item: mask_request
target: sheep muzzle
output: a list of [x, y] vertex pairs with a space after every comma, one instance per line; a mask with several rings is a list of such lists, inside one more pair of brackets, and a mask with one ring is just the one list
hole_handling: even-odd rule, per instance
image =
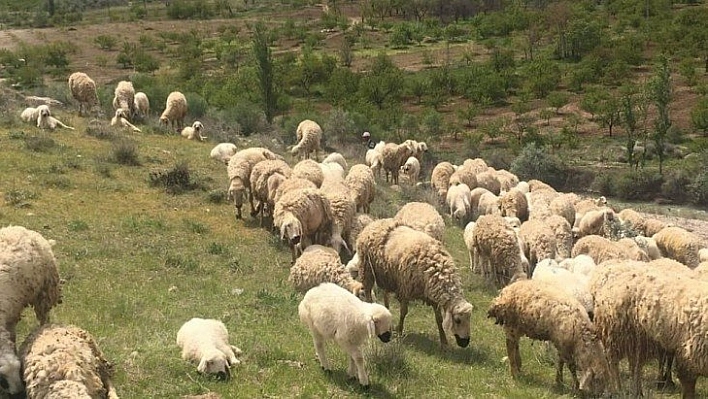
[[386, 343], [390, 341], [392, 336], [391, 331], [387, 331], [379, 335], [378, 334], [378, 338], [383, 342]]
[[470, 339], [469, 337], [463, 338], [455, 334], [455, 338], [456, 342], [459, 347], [466, 347], [469, 345]]
[[290, 238], [289, 243], [294, 246], [299, 244], [301, 240], [301, 238], [300, 236], [297, 236]]
[[225, 371], [220, 371], [216, 374], [218, 379], [226, 381], [230, 380], [231, 374], [230, 376], [230, 371], [228, 367], [227, 368], [226, 366]]

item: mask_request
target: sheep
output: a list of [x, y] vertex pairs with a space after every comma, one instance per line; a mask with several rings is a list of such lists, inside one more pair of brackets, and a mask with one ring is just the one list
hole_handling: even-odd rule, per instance
[[291, 249], [292, 260], [294, 263], [298, 255], [310, 244], [320, 244], [327, 245], [331, 242], [333, 234], [335, 233], [334, 220], [329, 202], [324, 193], [317, 189], [302, 189], [286, 192], [275, 204], [273, 214], [273, 226], [279, 230], [281, 239], [286, 239]]
[[620, 211], [617, 215], [619, 219], [622, 223], [626, 225], [637, 233], [641, 235], [646, 235], [646, 218], [637, 212], [630, 208], [627, 208]]
[[74, 127], [67, 126], [59, 120], [51, 116], [51, 112], [48, 106], [44, 105], [40, 105], [37, 109], [38, 114], [37, 121], [37, 128], [55, 130], [58, 126], [66, 129], [75, 130]]
[[409, 202], [398, 210], [393, 219], [404, 225], [427, 234], [439, 241], [443, 241], [445, 230], [445, 223], [443, 218], [433, 206], [427, 203], [419, 202]]
[[[479, 187], [475, 187], [477, 188], [472, 189], [470, 193], [470, 205], [471, 213], [470, 215], [474, 221], [478, 218], [479, 205], [481, 197], [487, 193], [493, 195], [490, 191], [485, 188]], [[495, 202], [491, 197], [487, 200], [491, 203]], [[499, 212], [490, 212], [493, 213], [501, 213], [501, 208]]]
[[346, 237], [347, 243], [350, 249], [356, 249], [356, 241], [359, 235], [364, 228], [374, 220], [372, 217], [367, 214], [358, 214], [354, 216], [349, 232]]
[[230, 158], [227, 167], [227, 174], [230, 182], [227, 194], [228, 199], [233, 200], [236, 211], [236, 217], [241, 220], [242, 216], [241, 210], [245, 197], [247, 191], [252, 213], [255, 209], [253, 201], [253, 196], [249, 189], [251, 188], [250, 177], [251, 171], [254, 165], [261, 161], [268, 159], [276, 159], [276, 154], [266, 148], [258, 147], [253, 147], [239, 151]]
[[542, 220], [542, 223], [549, 227], [552, 231], [555, 237], [556, 259], [564, 259], [570, 257], [571, 255], [573, 244], [573, 236], [571, 224], [567, 220], [567, 219], [559, 215], [552, 215]]
[[480, 270], [475, 269], [474, 258], [474, 241], [473, 239], [475, 226], [477, 222], [471, 221], [465, 226], [463, 233], [463, 240], [468, 251], [470, 263], [470, 270], [473, 272], [480, 272]]
[[208, 138], [203, 135], [204, 128], [203, 124], [199, 121], [195, 121], [192, 125], [184, 128], [181, 132], [181, 136], [189, 140], [193, 140], [198, 139], [199, 141], [203, 141]]
[[554, 231], [545, 223], [535, 219], [522, 223], [518, 234], [522, 245], [522, 249], [529, 262], [529, 269], [526, 273], [531, 276], [536, 265], [540, 260], [547, 259], [555, 259], [556, 255], [556, 244]]
[[529, 219], [538, 219], [542, 220], [552, 215], [550, 207], [551, 202], [560, 194], [554, 190], [543, 189], [541, 190], [535, 190], [526, 194], [529, 211]]
[[[472, 214], [475, 221], [479, 216], [484, 215], [499, 214], [501, 213], [500, 209], [499, 198], [493, 193], [488, 191], [481, 194], [477, 202], [477, 207], [472, 209]], [[476, 190], [481, 187], [477, 187]], [[471, 202], [475, 201], [471, 199]]]
[[389, 182], [389, 174], [390, 172], [392, 184], [398, 184], [399, 171], [401, 167], [405, 162], [414, 152], [410, 145], [402, 144], [386, 143], [381, 152], [382, 155], [383, 167], [386, 177], [386, 181]]
[[501, 185], [496, 176], [496, 172], [486, 171], [485, 172], [479, 173], [475, 176], [477, 183], [476, 187], [482, 187], [487, 189], [495, 195], [499, 195], [501, 190]]
[[582, 238], [575, 243], [571, 252], [571, 256], [574, 257], [583, 254], [590, 256], [596, 264], [611, 260], [625, 260], [648, 261], [646, 254], [641, 251], [631, 252], [627, 247], [600, 236], [596, 235], [589, 235]]
[[517, 217], [522, 222], [528, 220], [528, 203], [524, 194], [522, 191], [516, 188], [512, 188], [504, 194], [499, 197], [499, 204], [502, 217], [503, 216]]
[[22, 391], [22, 383], [20, 373], [20, 363], [16, 353], [15, 341], [16, 337], [15, 328], [21, 317], [24, 308], [29, 305], [33, 307], [37, 319], [40, 325], [49, 323], [49, 311], [61, 301], [61, 291], [57, 265], [52, 249], [53, 242], [48, 241], [38, 233], [20, 226], [9, 226], [0, 229], [0, 380], [3, 383], [3, 388], [14, 394]]
[[519, 184], [519, 178], [515, 174], [503, 169], [495, 171], [495, 178], [499, 181], [500, 185], [500, 194], [503, 192], [508, 192]]
[[606, 229], [609, 223], [614, 220], [614, 213], [611, 208], [605, 207], [597, 210], [592, 210], [584, 213], [579, 223], [577, 228], [573, 228], [574, 235], [579, 238], [589, 235], [604, 235]]
[[483, 277], [492, 278], [494, 285], [500, 288], [520, 279], [528, 278], [523, 265], [528, 265], [515, 232], [506, 222], [503, 217], [496, 215], [482, 215], [476, 222], [472, 233], [471, 242], [473, 257], [473, 270], [480, 270]]
[[547, 190], [549, 191], [556, 192], [556, 191], [552, 186], [548, 185], [548, 184], [536, 179], [532, 179], [528, 181], [529, 189], [530, 192], [537, 191]]
[[449, 181], [451, 176], [455, 171], [454, 166], [448, 162], [444, 161], [437, 164], [434, 168], [431, 175], [431, 185], [433, 189], [437, 194], [440, 200], [444, 200], [447, 196], [447, 192], [450, 185]]
[[135, 114], [135, 107], [134, 103], [135, 91], [132, 82], [126, 81], [120, 81], [117, 85], [114, 91], [114, 97], [112, 103], [114, 110], [121, 108], [127, 112], [127, 118], [131, 121]]
[[[268, 186], [269, 196], [269, 203], [275, 204], [286, 193], [290, 191], [303, 189], [306, 188], [311, 188], [315, 189], [318, 188], [312, 181], [305, 179], [292, 176], [289, 179], [279, 174], [274, 174], [268, 180], [269, 188]], [[276, 183], [275, 182], [276, 180], [283, 180]]]
[[226, 326], [220, 320], [199, 318], [195, 317], [184, 323], [178, 331], [176, 342], [181, 349], [182, 360], [198, 362], [197, 370], [201, 373], [208, 374], [216, 374], [219, 378], [226, 379], [230, 378], [230, 368], [241, 363], [237, 357], [243, 352], [237, 347], [229, 344], [229, 336]]
[[324, 346], [326, 340], [334, 340], [349, 356], [348, 376], [357, 377], [360, 384], [366, 388], [369, 384], [369, 379], [364, 366], [364, 360], [361, 348], [367, 338], [371, 338], [375, 335], [383, 342], [390, 342], [391, 334], [392, 315], [384, 306], [377, 304], [364, 302], [351, 293], [335, 284], [329, 283], [323, 283], [307, 292], [298, 306], [298, 314], [301, 322], [307, 326], [312, 336], [319, 361], [324, 370], [330, 369]]
[[470, 189], [470, 190], [475, 189], [478, 185], [476, 175], [472, 169], [463, 167], [457, 169], [450, 175], [449, 182], [449, 187], [456, 185], [462, 184], [466, 184]]
[[136, 115], [140, 120], [144, 119], [148, 117], [150, 113], [150, 105], [148, 96], [143, 92], [136, 92], [134, 98], [134, 102], [133, 102]]
[[362, 291], [362, 283], [353, 279], [350, 273], [345, 269], [345, 265], [342, 264], [338, 253], [332, 248], [319, 245], [312, 245], [306, 248], [290, 269], [288, 280], [293, 286], [297, 292], [304, 294], [310, 289], [326, 282], [337, 284], [358, 296]]
[[567, 220], [571, 227], [574, 225], [575, 221], [576, 214], [573, 201], [576, 195], [572, 193], [568, 193], [566, 194], [561, 194], [553, 198], [549, 204], [549, 209], [552, 214], [561, 216]]
[[574, 298], [581, 304], [588, 314], [591, 321], [593, 318], [594, 300], [588, 288], [589, 280], [589, 276], [579, 272], [578, 273], [561, 266], [553, 259], [545, 259], [537, 263], [532, 274], [532, 280], [545, 282], [555, 286], [570, 296]]
[[558, 264], [558, 266], [566, 269], [572, 272], [577, 274], [581, 274], [589, 277], [591, 273], [596, 269], [596, 263], [589, 255], [581, 254], [574, 257], [561, 260]]
[[420, 300], [433, 307], [441, 344], [447, 346], [446, 331], [454, 335], [458, 346], [465, 347], [470, 343], [470, 318], [473, 307], [463, 296], [461, 282], [452, 257], [439, 241], [422, 232], [417, 231], [394, 220], [382, 219], [373, 222], [366, 226], [357, 239], [356, 250], [360, 259], [359, 274], [362, 280], [364, 293], [368, 302], [372, 300], [372, 290], [374, 283], [384, 291], [395, 293], [400, 305], [400, 317], [397, 329], [398, 335], [402, 334], [409, 301]]
[[530, 192], [530, 188], [528, 182], [524, 181], [520, 181], [515, 187], [515, 188], [519, 189], [522, 193], [527, 194]]
[[22, 121], [29, 123], [34, 123], [38, 120], [39, 114], [39, 112], [37, 108], [31, 107], [26, 107], [21, 113], [20, 117]]
[[678, 261], [684, 264], [690, 268], [696, 268], [701, 261], [699, 254], [700, 250], [707, 247], [706, 243], [698, 236], [679, 227], [667, 227], [652, 236], [659, 250], [668, 257]]
[[[574, 388], [601, 395], [608, 375], [609, 367], [605, 358], [603, 345], [587, 313], [578, 301], [553, 285], [538, 281], [526, 280], [514, 283], [504, 288], [493, 301], [486, 316], [495, 319], [495, 324], [503, 326], [506, 336], [506, 344], [511, 373], [514, 378], [518, 378], [521, 370], [521, 359], [519, 349], [519, 341], [522, 336], [544, 341], [551, 341], [558, 351], [559, 359], [556, 372], [556, 384], [562, 384], [563, 365], [567, 363], [572, 375]], [[579, 382], [576, 373], [576, 365], [581, 372], [581, 376]]]
[[166, 100], [166, 106], [159, 119], [161, 125], [163, 124], [167, 127], [177, 128], [177, 130], [181, 130], [184, 124], [184, 120], [187, 114], [188, 108], [188, 104], [185, 96], [181, 92], [173, 91], [168, 96]]
[[224, 163], [228, 165], [230, 159], [237, 151], [237, 146], [232, 143], [219, 143], [211, 150], [210, 154], [210, 158]]
[[328, 163], [326, 164], [320, 163], [318, 164], [322, 171], [323, 175], [323, 181], [322, 185], [325, 185], [326, 182], [330, 182], [343, 183], [345, 178], [345, 170], [337, 163]]
[[79, 115], [82, 115], [85, 110], [93, 106], [100, 106], [100, 105], [96, 89], [96, 82], [83, 72], [75, 72], [70, 75], [68, 79], [68, 84], [72, 97], [79, 102]]
[[481, 173], [488, 170], [488, 166], [484, 160], [480, 158], [473, 159], [466, 159], [463, 163], [462, 167], [466, 168], [471, 170], [474, 175]]
[[459, 222], [464, 224], [471, 215], [471, 193], [469, 187], [465, 184], [454, 185], [449, 187], [446, 198], [446, 203], [450, 212], [450, 217]]
[[249, 179], [251, 187], [250, 191], [255, 202], [255, 208], [252, 209], [251, 214], [254, 217], [259, 216], [259, 220], [260, 226], [263, 226], [263, 219], [264, 215], [272, 211], [271, 205], [269, 203], [269, 198], [275, 197], [269, 193], [268, 180], [272, 175], [278, 174], [288, 179], [292, 173], [290, 166], [284, 161], [277, 159], [274, 160], [264, 160], [255, 164], [252, 169]]
[[376, 183], [373, 171], [363, 164], [358, 164], [352, 166], [344, 180], [344, 183], [348, 188], [355, 202], [357, 212], [361, 211], [366, 213], [370, 213], [370, 204], [373, 202], [376, 190]]
[[311, 120], [307, 119], [299, 123], [296, 131], [296, 135], [298, 142], [291, 150], [292, 155], [301, 155], [303, 159], [309, 159], [312, 152], [314, 152], [314, 157], [317, 161], [319, 151], [321, 150], [321, 146], [320, 142], [323, 134], [322, 129], [319, 124]]
[[602, 196], [598, 198], [587, 198], [576, 202], [574, 205], [576, 212], [575, 222], [573, 226], [574, 228], [578, 228], [581, 221], [583, 217], [587, 212], [601, 210], [605, 208], [606, 200], [605, 196]]
[[342, 246], [351, 254], [351, 250], [344, 239], [349, 233], [356, 211], [356, 203], [354, 197], [346, 185], [342, 182], [329, 181], [324, 183], [321, 190], [328, 199], [334, 222], [334, 232], [332, 238], [331, 244], [338, 253]]
[[345, 170], [349, 169], [348, 164], [346, 160], [342, 154], [336, 152], [329, 154], [322, 162], [323, 164], [330, 163], [337, 163]]
[[111, 120], [110, 125], [113, 126], [127, 127], [132, 129], [132, 131], [137, 132], [141, 132], [140, 129], [129, 122], [126, 113], [127, 111], [121, 108], [120, 108], [115, 111], [115, 115]]
[[366, 166], [370, 167], [375, 176], [379, 176], [383, 166], [383, 158], [382, 153], [374, 149], [368, 149], [365, 155], [365, 162]]
[[119, 399], [111, 380], [113, 366], [105, 357], [92, 335], [79, 327], [47, 324], [40, 327], [29, 335], [20, 348], [23, 366], [23, 373], [26, 384], [28, 398], [98, 398]]
[[645, 229], [644, 236], [651, 237], [666, 227], [672, 227], [672, 225], [666, 223], [660, 220], [653, 218], [646, 218], [645, 221]]
[[400, 168], [400, 173], [407, 177], [408, 180], [411, 185], [415, 185], [418, 181], [419, 176], [421, 168], [419, 160], [415, 157], [411, 156], [406, 161]]
[[309, 180], [314, 183], [317, 188], [321, 187], [324, 180], [324, 176], [323, 171], [319, 164], [315, 161], [310, 159], [306, 159], [299, 162], [293, 167], [292, 171], [293, 177], [302, 178]]

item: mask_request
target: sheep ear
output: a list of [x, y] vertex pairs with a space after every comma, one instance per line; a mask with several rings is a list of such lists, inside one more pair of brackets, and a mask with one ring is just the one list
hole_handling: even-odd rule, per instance
[[372, 316], [367, 325], [368, 335], [369, 338], [373, 338], [376, 334], [375, 323], [374, 317]]
[[199, 364], [197, 368], [199, 372], [204, 373], [206, 372], [208, 362], [206, 359], [202, 359]]

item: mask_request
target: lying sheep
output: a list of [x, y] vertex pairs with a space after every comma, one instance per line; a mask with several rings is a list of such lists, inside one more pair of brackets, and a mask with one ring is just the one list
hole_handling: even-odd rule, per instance
[[433, 189], [437, 194], [439, 199], [442, 200], [446, 199], [448, 189], [450, 185], [449, 181], [451, 176], [455, 170], [453, 165], [448, 162], [444, 161], [437, 164], [434, 168], [431, 175], [431, 185]]
[[483, 215], [477, 220], [472, 233], [471, 244], [473, 255], [473, 270], [480, 270], [483, 277], [492, 280], [496, 287], [501, 288], [517, 280], [526, 279], [527, 275], [524, 270], [528, 270], [528, 261], [524, 255], [516, 233], [507, 223], [504, 218], [498, 215]]
[[74, 326], [44, 325], [29, 335], [20, 348], [22, 358], [24, 379], [26, 384], [28, 398], [98, 398], [119, 399], [111, 380], [113, 365], [106, 360], [95, 339], [86, 331]]
[[402, 334], [409, 301], [420, 300], [433, 307], [441, 344], [447, 346], [446, 332], [454, 335], [458, 346], [465, 347], [470, 343], [470, 318], [473, 307], [463, 298], [461, 282], [452, 257], [439, 241], [426, 234], [401, 225], [397, 221], [390, 219], [382, 219], [373, 222], [364, 228], [357, 240], [356, 249], [360, 259], [359, 274], [362, 280], [364, 293], [368, 301], [372, 301], [372, 290], [374, 283], [386, 292], [394, 292], [400, 304], [400, 319], [397, 328], [398, 334]]
[[238, 348], [229, 344], [229, 338], [227, 328], [221, 321], [213, 319], [192, 318], [181, 326], [177, 334], [177, 344], [182, 350], [181, 355], [183, 360], [198, 362], [197, 370], [201, 373], [208, 374], [216, 374], [219, 378], [226, 379], [230, 378], [230, 367], [241, 363], [237, 357], [243, 352]]
[[[604, 356], [604, 348], [586, 311], [577, 300], [550, 284], [532, 280], [527, 280], [514, 283], [504, 288], [492, 302], [487, 314], [491, 318], [495, 318], [495, 323], [503, 327], [506, 335], [506, 344], [511, 373], [514, 378], [518, 378], [521, 370], [521, 359], [519, 349], [519, 341], [522, 336], [544, 341], [551, 341], [558, 351], [559, 360], [557, 365], [556, 384], [562, 384], [562, 372], [564, 363], [569, 365], [573, 379], [573, 388], [601, 395], [609, 375], [609, 367]], [[576, 374], [576, 367], [582, 372], [579, 381]]]
[[657, 232], [653, 237], [659, 250], [666, 256], [682, 263], [691, 268], [696, 268], [701, 261], [699, 255], [699, 251], [708, 246], [700, 237], [679, 227], [667, 227]]
[[314, 183], [317, 188], [321, 187], [324, 180], [324, 176], [323, 171], [319, 164], [315, 161], [310, 159], [305, 159], [295, 164], [292, 170], [293, 177], [299, 178], [303, 178], [309, 180]]
[[173, 91], [168, 96], [166, 100], [166, 106], [159, 119], [161, 125], [169, 126], [178, 130], [182, 129], [188, 109], [188, 104], [185, 96], [181, 92]]
[[350, 292], [333, 283], [323, 283], [307, 292], [298, 307], [298, 312], [301, 322], [307, 326], [311, 333], [319, 362], [324, 370], [331, 370], [325, 351], [325, 341], [334, 340], [349, 355], [349, 363], [347, 374], [352, 377], [356, 376], [360, 384], [365, 387], [369, 385], [369, 379], [365, 369], [363, 355], [361, 347], [367, 339], [376, 336], [383, 342], [388, 342], [391, 337], [391, 313], [382, 305], [363, 302]]
[[67, 128], [65, 129], [75, 130], [74, 127], [67, 126], [62, 122], [52, 116], [49, 107], [45, 105], [40, 105], [37, 109], [38, 114], [37, 121], [37, 127], [43, 129], [48, 129], [53, 130], [58, 127]]
[[237, 151], [237, 146], [232, 143], [219, 143], [211, 150], [210, 154], [210, 158], [224, 163], [228, 165], [230, 159]]
[[117, 85], [114, 91], [114, 97], [112, 103], [114, 110], [121, 109], [125, 110], [127, 118], [131, 121], [135, 114], [135, 107], [134, 103], [135, 91], [132, 82], [126, 81], [120, 81]]
[[83, 72], [75, 72], [70, 75], [68, 79], [68, 85], [72, 96], [79, 104], [79, 115], [82, 115], [86, 109], [95, 106], [100, 106], [100, 105], [96, 89], [96, 82]]
[[290, 269], [288, 280], [297, 292], [304, 294], [309, 290], [323, 283], [334, 283], [346, 289], [355, 295], [359, 296], [362, 291], [362, 283], [353, 279], [350, 273], [345, 269], [345, 265], [342, 264], [338, 252], [332, 248], [319, 245], [312, 245], [306, 248]]
[[400, 172], [406, 177], [411, 185], [415, 185], [418, 181], [419, 176], [421, 168], [419, 160], [415, 157], [411, 156], [406, 161], [400, 168]]
[[370, 213], [370, 205], [374, 200], [376, 189], [376, 183], [373, 171], [369, 168], [361, 164], [352, 166], [344, 181], [344, 182], [350, 191], [356, 204], [356, 210], [367, 213]]
[[26, 306], [31, 305], [40, 325], [48, 323], [50, 310], [61, 301], [61, 292], [57, 264], [50, 243], [38, 233], [20, 226], [11, 226], [0, 229], [0, 382], [3, 382], [3, 388], [14, 394], [21, 392], [23, 388], [20, 373], [20, 363], [16, 353], [15, 339], [16, 335], [15, 328]]
[[321, 191], [316, 189], [303, 189], [291, 191], [283, 195], [275, 205], [273, 213], [273, 225], [280, 233], [281, 239], [286, 239], [291, 249], [293, 263], [299, 254], [308, 246], [312, 244], [329, 245], [332, 241], [335, 232], [334, 221], [329, 201]]
[[443, 218], [433, 206], [427, 203], [419, 202], [410, 202], [401, 207], [394, 217], [394, 219], [404, 225], [427, 234], [439, 241], [443, 241], [445, 230], [445, 223]]
[[111, 119], [110, 124], [111, 126], [126, 127], [130, 128], [133, 132], [141, 132], [140, 129], [129, 122], [126, 115], [127, 111], [121, 108], [120, 108], [115, 111], [115, 116]]
[[143, 92], [136, 92], [134, 98], [134, 107], [137, 118], [143, 120], [149, 116], [150, 112], [150, 104], [148, 96]]
[[346, 160], [342, 154], [336, 152], [329, 154], [322, 162], [323, 164], [332, 163], [336, 163], [342, 166], [343, 170], [347, 170], [349, 169], [348, 164]]
[[296, 131], [296, 135], [298, 142], [291, 150], [292, 155], [300, 155], [304, 159], [310, 159], [310, 154], [314, 152], [314, 159], [317, 160], [319, 151], [321, 150], [321, 144], [320, 144], [323, 132], [319, 124], [311, 120], [307, 119], [299, 123]]
[[203, 141], [208, 138], [203, 135], [204, 128], [203, 124], [199, 121], [195, 121], [192, 125], [184, 128], [181, 132], [181, 136], [189, 140], [194, 140], [198, 139], [199, 141]]
[[38, 119], [39, 115], [39, 112], [37, 108], [33, 107], [26, 107], [21, 113], [20, 117], [22, 121], [29, 123], [36, 123]]
[[472, 214], [471, 201], [471, 192], [469, 188], [466, 184], [457, 184], [459, 185], [450, 186], [447, 192], [446, 201], [450, 213], [450, 217], [457, 221], [459, 223], [465, 223]]

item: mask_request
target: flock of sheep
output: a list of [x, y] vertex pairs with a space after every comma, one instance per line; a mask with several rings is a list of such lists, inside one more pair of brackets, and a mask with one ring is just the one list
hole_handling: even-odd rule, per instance
[[[492, 169], [479, 157], [457, 165], [442, 161], [431, 171], [430, 186], [454, 223], [465, 226], [463, 236], [470, 258], [470, 269], [501, 290], [486, 314], [504, 329], [511, 374], [516, 378], [521, 372], [519, 341], [522, 336], [553, 343], [558, 352], [556, 381], [561, 383], [564, 365], [569, 367], [575, 389], [596, 394], [620, 390], [619, 361], [627, 357], [631, 365], [633, 394], [641, 394], [641, 366], [652, 357], [660, 360], [661, 382], [669, 385], [674, 362], [685, 398], [694, 398], [696, 377], [708, 375], [708, 328], [703, 321], [708, 307], [708, 245], [691, 232], [645, 217], [629, 208], [616, 213], [603, 197], [595, 199], [559, 192], [539, 180], [521, 181], [509, 171]], [[332, 339], [349, 355], [348, 375], [369, 386], [361, 345], [374, 336], [387, 343], [392, 338], [393, 322], [388, 299], [392, 292], [401, 306], [396, 331], [401, 337], [409, 303], [416, 300], [432, 306], [441, 346], [452, 336], [461, 348], [470, 344], [472, 305], [464, 297], [459, 269], [444, 244], [445, 220], [432, 203], [412, 202], [400, 208], [393, 217], [375, 220], [368, 214], [376, 193], [377, 176], [398, 185], [400, 173], [415, 185], [421, 177], [420, 160], [428, 149], [426, 143], [407, 140], [399, 144], [382, 142], [366, 152], [365, 163], [351, 166], [340, 153], [332, 153], [318, 161], [323, 131], [315, 121], [305, 119], [296, 130], [297, 143], [290, 151], [299, 161], [291, 167], [282, 156], [264, 147], [239, 149], [232, 143], [217, 144], [209, 156], [226, 165], [229, 200], [234, 203], [236, 218], [242, 218], [242, 206], [248, 201], [251, 214], [289, 245], [293, 262], [288, 280], [304, 296], [297, 309], [301, 321], [311, 332], [317, 356], [323, 369], [330, 369], [323, 345]], [[88, 332], [75, 327], [49, 324], [49, 311], [61, 301], [61, 284], [51, 243], [36, 232], [15, 225], [0, 229], [0, 392], [18, 393], [25, 389], [29, 398], [118, 397], [110, 379], [111, 367]], [[199, 372], [229, 378], [231, 368], [239, 363], [240, 349], [229, 344], [227, 327], [219, 320], [192, 318], [176, 334], [183, 358], [196, 363]], [[128, 119], [149, 114], [129, 82], [120, 82], [114, 100], [118, 124], [136, 129]], [[69, 78], [73, 96], [84, 106], [97, 103], [95, 83], [82, 73]], [[40, 325], [16, 351], [15, 327], [24, 308], [32, 305]], [[182, 125], [187, 105], [183, 95], [173, 91], [160, 119], [162, 123]], [[629, 235], [613, 241], [610, 226], [620, 224]], [[186, 135], [203, 140], [201, 122]], [[384, 306], [375, 303], [374, 287], [383, 298]], [[345, 265], [340, 254], [350, 259]]]

